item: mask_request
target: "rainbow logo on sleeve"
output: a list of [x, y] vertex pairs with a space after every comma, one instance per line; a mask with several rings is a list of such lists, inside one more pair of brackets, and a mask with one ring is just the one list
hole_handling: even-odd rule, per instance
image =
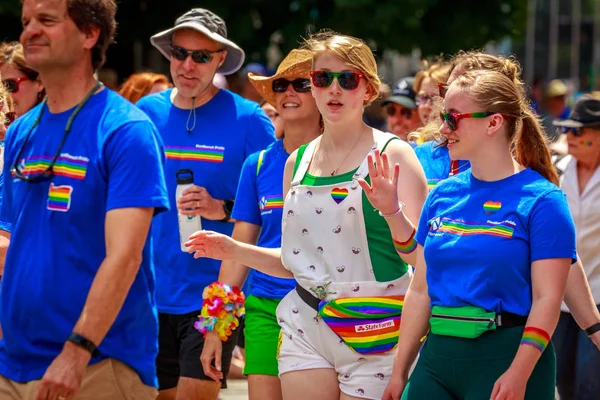
[[430, 191], [438, 184], [443, 180], [441, 179], [429, 179], [427, 180], [428, 190]]
[[472, 223], [454, 220], [447, 218], [442, 218], [441, 223], [437, 231], [461, 236], [484, 235], [494, 236], [498, 237], [511, 239], [514, 233], [514, 228], [505, 222], [493, 224], [488, 222], [486, 223]]
[[60, 186], [56, 186], [52, 183], [50, 183], [49, 191], [48, 194], [47, 209], [52, 211], [67, 212], [70, 208], [71, 200], [71, 196], [73, 191], [73, 187], [68, 185]]
[[225, 148], [217, 146], [201, 146], [199, 145], [195, 147], [177, 146], [165, 146], [165, 151], [167, 159], [179, 160], [198, 161], [217, 163], [223, 163]]
[[283, 196], [279, 195], [273, 195], [269, 196], [263, 196], [260, 201], [259, 204], [259, 208], [263, 211], [271, 210], [276, 209], [282, 209], [284, 203]]
[[502, 206], [501, 202], [490, 201], [486, 201], [483, 206], [484, 210], [487, 215], [490, 215], [500, 210]]
[[[60, 156], [57, 159], [53, 167], [54, 175], [81, 180], [85, 178], [87, 170], [88, 160], [83, 157], [70, 157]], [[21, 164], [24, 175], [33, 175], [40, 174], [48, 168], [52, 161], [52, 157], [46, 156], [27, 157]]]

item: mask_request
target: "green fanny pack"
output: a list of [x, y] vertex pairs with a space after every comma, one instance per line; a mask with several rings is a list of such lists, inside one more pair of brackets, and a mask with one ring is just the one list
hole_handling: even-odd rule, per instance
[[464, 338], [477, 338], [485, 332], [497, 329], [496, 318], [497, 316], [495, 312], [489, 312], [481, 308], [472, 306], [454, 307], [446, 307], [434, 306], [432, 309], [432, 314], [430, 319], [431, 333], [438, 335], [450, 336]]

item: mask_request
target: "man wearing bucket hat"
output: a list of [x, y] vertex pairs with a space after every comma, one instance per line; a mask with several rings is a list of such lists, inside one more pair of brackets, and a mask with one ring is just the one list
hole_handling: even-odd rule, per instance
[[[222, 385], [207, 377], [200, 362], [200, 356], [204, 343], [203, 335], [193, 328], [203, 304], [202, 295], [204, 288], [217, 279], [221, 263], [206, 259], [197, 259], [181, 250], [178, 216], [200, 216], [202, 228], [230, 235], [233, 227], [230, 216], [242, 165], [247, 156], [264, 148], [274, 141], [272, 123], [258, 105], [226, 90], [214, 87], [213, 78], [217, 72], [226, 75], [235, 73], [243, 64], [244, 52], [228, 38], [225, 21], [207, 9], [194, 8], [177, 19], [174, 27], [152, 36], [151, 42], [170, 62], [170, 69], [175, 88], [142, 98], [137, 105], [155, 122], [164, 143], [166, 155], [165, 175], [172, 209], [153, 224], [153, 239], [157, 281], [156, 298], [159, 315], [159, 353], [157, 359], [157, 371], [159, 383], [159, 399], [215, 399]], [[177, 173], [182, 170], [192, 171], [194, 185], [183, 192], [181, 198], [176, 199]], [[234, 331], [223, 346], [223, 377], [227, 375], [238, 332]]]
[[414, 78], [410, 77], [406, 77], [399, 80], [392, 89], [392, 95], [381, 104], [387, 114], [387, 123], [389, 131], [393, 133], [404, 141], [408, 142], [408, 134], [416, 130], [420, 125], [420, 118], [417, 111], [416, 94], [413, 88]]
[[[597, 248], [600, 241], [600, 101], [589, 95], [582, 95], [575, 105], [573, 111], [567, 119], [556, 120], [552, 123], [566, 133], [569, 155], [559, 185], [566, 195], [569, 207], [575, 223], [578, 253], [588, 280], [591, 293], [597, 304], [600, 300], [600, 253]], [[596, 399], [600, 390], [600, 383], [597, 378], [597, 372], [600, 368], [600, 352], [596, 349], [600, 344], [600, 323], [589, 322], [584, 325], [585, 331], [580, 329], [567, 306], [563, 303], [559, 322], [552, 339], [555, 345], [557, 361], [557, 386], [561, 399], [568, 400], [572, 399], [587, 400]]]
[[[298, 147], [315, 139], [321, 132], [319, 111], [311, 94], [310, 75], [312, 64], [312, 54], [309, 50], [293, 50], [280, 64], [275, 75], [268, 77], [248, 73], [249, 80], [259, 94], [278, 111], [284, 123], [284, 137], [260, 152], [253, 154], [245, 161], [237, 191], [235, 205], [232, 216], [236, 220], [232, 237], [239, 241], [267, 248], [279, 248], [281, 244], [281, 225], [283, 209], [283, 178], [286, 160]], [[246, 348], [246, 362], [244, 372], [248, 376], [250, 399], [277, 400], [282, 398], [280, 382], [278, 376], [277, 353], [280, 329], [275, 312], [281, 300], [297, 283], [293, 280], [273, 277], [252, 269], [248, 279], [251, 283], [247, 292], [245, 324]], [[210, 366], [214, 358], [215, 364], [220, 365], [221, 342], [214, 332], [209, 332], [201, 359], [207, 373], [218, 379], [220, 373]], [[219, 280], [233, 286], [240, 286], [248, 276], [248, 267], [233, 260], [222, 262]]]

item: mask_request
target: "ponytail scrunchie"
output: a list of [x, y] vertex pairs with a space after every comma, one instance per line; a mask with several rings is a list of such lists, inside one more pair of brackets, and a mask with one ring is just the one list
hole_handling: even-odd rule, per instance
[[243, 316], [245, 312], [244, 306], [245, 298], [244, 294], [239, 288], [216, 282], [214, 282], [205, 288], [203, 292], [203, 306], [198, 320], [194, 324], [194, 328], [206, 337], [206, 333], [210, 331], [216, 331], [222, 341], [226, 341], [228, 338], [239, 325], [239, 318]]

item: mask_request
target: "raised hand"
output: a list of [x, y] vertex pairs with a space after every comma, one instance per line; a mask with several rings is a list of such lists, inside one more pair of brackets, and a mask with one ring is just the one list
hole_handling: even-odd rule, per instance
[[393, 214], [398, 210], [399, 204], [397, 190], [400, 167], [397, 163], [391, 169], [387, 154], [381, 155], [379, 150], [375, 150], [374, 155], [368, 155], [368, 168], [370, 180], [370, 185], [364, 179], [360, 179], [359, 183], [371, 204], [383, 214]]
[[198, 231], [191, 235], [185, 245], [188, 249], [188, 252], [194, 254], [194, 258], [204, 257], [219, 260], [231, 260], [235, 259], [235, 255], [239, 245], [235, 240], [228, 236], [212, 231], [201, 230], [203, 231]]

